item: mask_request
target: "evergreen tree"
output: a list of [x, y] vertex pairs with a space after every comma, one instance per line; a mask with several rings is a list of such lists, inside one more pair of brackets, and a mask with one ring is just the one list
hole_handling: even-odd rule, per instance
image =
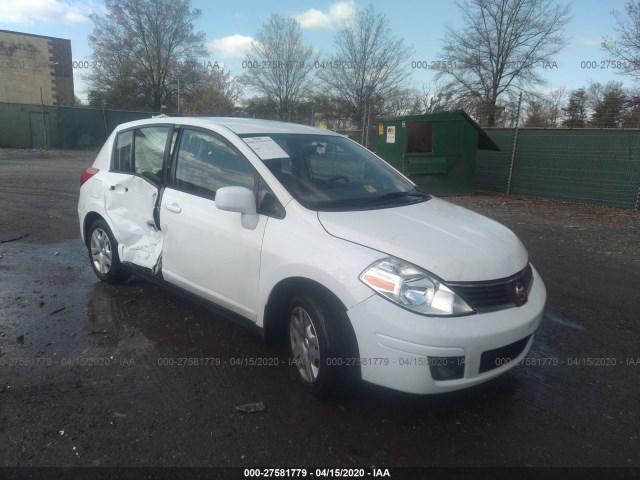
[[573, 128], [581, 128], [585, 127], [587, 120], [587, 93], [584, 87], [571, 92], [567, 107], [561, 109], [567, 117], [563, 121], [563, 126]]

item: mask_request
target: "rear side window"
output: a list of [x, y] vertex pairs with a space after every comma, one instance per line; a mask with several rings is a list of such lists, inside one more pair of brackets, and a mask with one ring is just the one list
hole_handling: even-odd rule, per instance
[[113, 170], [121, 172], [134, 172], [133, 153], [133, 131], [127, 131], [117, 135], [116, 150], [113, 162]]
[[242, 186], [254, 191], [255, 174], [253, 169], [247, 160], [221, 138], [203, 132], [191, 130], [185, 130], [181, 137], [175, 170], [175, 187], [180, 190], [197, 195], [214, 199], [217, 189], [227, 186]]
[[148, 174], [159, 177], [161, 176], [163, 167], [164, 152], [170, 127], [166, 126], [155, 126], [153, 127], [147, 127], [126, 131], [118, 134], [116, 141], [116, 150], [113, 159], [113, 165], [112, 170], [125, 173]]
[[135, 172], [141, 174], [145, 172], [150, 172], [160, 176], [162, 171], [165, 145], [169, 131], [169, 127], [153, 127], [149, 128], [143, 128], [135, 130], [134, 148], [135, 154], [134, 158], [135, 162]]

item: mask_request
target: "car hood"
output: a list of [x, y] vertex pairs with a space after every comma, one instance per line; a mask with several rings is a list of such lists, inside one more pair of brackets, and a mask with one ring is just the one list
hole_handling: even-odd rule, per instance
[[484, 216], [437, 198], [428, 201], [394, 208], [347, 212], [318, 212], [319, 220], [327, 232], [333, 236], [368, 247], [405, 260], [425, 269], [446, 281], [478, 281], [505, 278], [524, 269], [528, 260], [528, 255], [523, 245], [513, 232], [504, 226]]

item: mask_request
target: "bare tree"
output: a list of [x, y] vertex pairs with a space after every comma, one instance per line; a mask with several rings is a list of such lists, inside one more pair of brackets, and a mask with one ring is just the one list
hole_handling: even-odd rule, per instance
[[310, 85], [317, 55], [312, 47], [305, 45], [302, 40], [302, 31], [300, 25], [295, 19], [277, 14], [271, 14], [267, 21], [256, 36], [256, 41], [252, 43], [251, 50], [245, 60], [246, 73], [242, 78], [243, 83], [277, 104], [278, 114], [279, 119], [290, 119], [291, 113], [307, 93]]
[[414, 89], [407, 88], [405, 89], [399, 89], [392, 94], [384, 98], [380, 106], [380, 114], [384, 116], [391, 117], [423, 113], [416, 101], [420, 98], [420, 93]]
[[243, 104], [241, 111], [243, 116], [250, 118], [258, 118], [263, 119], [276, 120], [276, 113], [278, 106], [274, 100], [263, 96], [264, 97], [254, 97], [246, 99], [242, 102]]
[[526, 101], [525, 110], [526, 119], [523, 125], [531, 127], [557, 127], [562, 115], [562, 107], [565, 95], [565, 88], [561, 87], [553, 89], [548, 92], [538, 93], [530, 93], [525, 96]]
[[174, 61], [169, 63], [166, 87], [162, 102], [163, 106], [166, 106], [167, 111], [174, 111], [180, 113], [184, 113], [180, 106], [185, 106], [185, 100], [195, 98], [196, 91], [201, 91], [207, 80], [209, 73], [220, 68], [217, 63], [213, 64], [210, 62], [200, 62], [195, 59], [190, 59], [182, 62]]
[[459, 98], [460, 106], [473, 118], [482, 126], [488, 126], [488, 119], [492, 114], [494, 117], [494, 127], [514, 127], [516, 122], [517, 114], [517, 106], [518, 104], [517, 95], [512, 94], [507, 96], [503, 96], [498, 99], [495, 106], [487, 103], [482, 99], [477, 97], [465, 96]]
[[488, 126], [495, 126], [499, 113], [496, 108], [502, 95], [510, 92], [545, 83], [544, 79], [537, 71], [541, 68], [555, 68], [553, 57], [568, 43], [561, 33], [570, 18], [570, 6], [557, 5], [553, 0], [468, 0], [460, 6], [464, 25], [459, 31], [449, 27], [442, 54], [447, 60], [436, 78], [448, 80], [447, 86], [454, 95], [463, 98], [472, 98], [484, 106], [484, 117], [477, 120]]
[[233, 77], [230, 70], [223, 68], [214, 68], [202, 78], [202, 82], [191, 91], [185, 95], [184, 106], [182, 110], [186, 115], [233, 115], [236, 105], [242, 96], [243, 90], [242, 86], [237, 78]]
[[562, 119], [562, 106], [564, 102], [566, 95], [566, 87], [559, 87], [553, 89], [549, 92], [548, 97], [550, 104], [550, 120], [551, 126], [558, 126]]
[[349, 115], [356, 128], [362, 128], [365, 116], [371, 116], [375, 110], [380, 110], [384, 101], [407, 87], [407, 81], [410, 75], [408, 61], [412, 49], [406, 46], [403, 40], [392, 36], [386, 17], [376, 12], [371, 4], [367, 9], [357, 11], [355, 17], [337, 32], [334, 39], [336, 53], [326, 62], [321, 62], [318, 75], [323, 84], [329, 87], [331, 95], [338, 98], [349, 107]]
[[555, 125], [552, 119], [553, 117], [553, 107], [551, 101], [546, 98], [535, 97], [528, 100], [526, 108], [526, 118], [524, 124], [527, 127], [551, 127]]
[[93, 13], [90, 17], [95, 25], [88, 41], [93, 50], [92, 56], [96, 67], [87, 79], [93, 89], [111, 98], [111, 104], [118, 104], [119, 94], [124, 94], [128, 102], [143, 103], [158, 112], [167, 96], [168, 85], [180, 64], [206, 54], [204, 44], [205, 34], [194, 32], [193, 22], [200, 16], [200, 10], [192, 9], [190, 0], [105, 0], [106, 13], [103, 17]]
[[351, 107], [341, 99], [335, 96], [328, 95], [324, 92], [316, 92], [310, 99], [314, 109], [316, 122], [323, 123], [333, 130], [347, 128], [350, 122], [349, 118], [345, 114]]
[[602, 44], [602, 48], [610, 54], [615, 60], [615, 72], [627, 75], [636, 80], [640, 80], [640, 0], [633, 1], [628, 0], [626, 4], [624, 13], [616, 10], [611, 11], [616, 20], [615, 31], [619, 34], [618, 38], [614, 38], [609, 36], [605, 38]]
[[463, 108], [463, 106], [459, 99], [454, 96], [453, 92], [449, 89], [441, 82], [423, 84], [419, 97], [420, 107], [421, 113], [435, 113]]

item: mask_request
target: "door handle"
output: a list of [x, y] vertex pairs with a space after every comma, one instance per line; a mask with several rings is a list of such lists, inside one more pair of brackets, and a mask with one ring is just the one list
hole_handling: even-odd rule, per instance
[[165, 205], [165, 208], [170, 211], [176, 213], [180, 213], [181, 211], [181, 207], [176, 203], [173, 203]]
[[128, 192], [128, 187], [123, 187], [123, 185], [119, 184], [115, 185], [111, 185], [109, 188], [110, 190], [115, 191], [117, 190], [120, 191], [124, 190], [124, 192]]

